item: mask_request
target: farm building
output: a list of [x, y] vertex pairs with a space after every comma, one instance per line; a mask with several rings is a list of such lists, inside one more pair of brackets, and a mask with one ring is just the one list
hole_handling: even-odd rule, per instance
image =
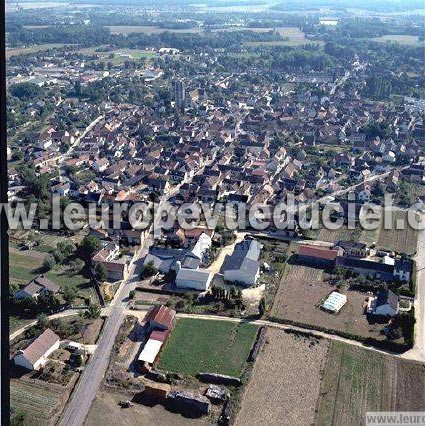
[[367, 256], [368, 252], [367, 245], [364, 243], [355, 242], [349, 241], [338, 241], [334, 246], [334, 248], [338, 248], [341, 247], [344, 251], [344, 255], [347, 256], [358, 257], [362, 258]]
[[149, 311], [144, 320], [150, 329], [151, 330], [171, 330], [174, 324], [175, 317], [176, 311], [163, 305], [156, 306]]
[[335, 248], [331, 248], [318, 246], [308, 245], [300, 245], [298, 252], [298, 259], [307, 263], [316, 264], [322, 266], [333, 266], [338, 256], [342, 255], [343, 249], [339, 247]]
[[23, 349], [17, 352], [17, 353], [14, 357], [14, 363], [29, 370], [38, 370], [46, 364], [48, 357], [52, 352], [59, 348], [60, 340], [59, 336], [54, 333], [51, 329], [46, 329], [42, 334], [32, 341]]
[[347, 300], [347, 296], [343, 294], [333, 291], [323, 303], [321, 306], [324, 310], [334, 313], [336, 313], [340, 311], [342, 307], [346, 304]]
[[400, 281], [409, 282], [411, 277], [412, 263], [412, 261], [408, 259], [397, 259], [394, 264], [394, 268], [393, 272], [394, 278]]
[[153, 365], [157, 359], [163, 345], [167, 340], [170, 332], [173, 327], [176, 313], [174, 310], [163, 305], [154, 307], [145, 318], [146, 323], [151, 331], [149, 338], [138, 358], [139, 363], [142, 365]]
[[60, 291], [60, 287], [47, 278], [42, 275], [40, 275], [14, 294], [14, 297], [18, 299], [28, 298], [32, 298], [36, 299], [38, 296], [48, 294], [48, 293], [55, 294]]
[[261, 245], [258, 241], [252, 238], [246, 238], [246, 239], [235, 245], [232, 255], [227, 255], [224, 260], [222, 265], [220, 271], [224, 276], [225, 280], [238, 283], [249, 286], [255, 284], [259, 276], [260, 270], [260, 264], [259, 259], [260, 255]]
[[400, 281], [406, 281], [410, 280], [410, 274], [412, 267], [412, 262], [407, 259], [396, 259], [394, 262], [392, 258], [386, 257], [383, 262], [378, 262], [366, 259], [342, 257], [339, 256], [336, 260], [336, 266], [342, 267], [346, 269], [352, 270], [360, 274], [373, 276], [385, 281], [390, 281], [397, 278]]
[[181, 268], [178, 262], [178, 271], [176, 277], [175, 283], [177, 288], [198, 290], [199, 291], [204, 291], [208, 289], [211, 283], [213, 277], [212, 273], [206, 270], [199, 269], [195, 269]]
[[155, 339], [149, 338], [144, 347], [137, 360], [141, 363], [146, 363], [151, 365], [154, 363], [160, 352], [163, 342]]

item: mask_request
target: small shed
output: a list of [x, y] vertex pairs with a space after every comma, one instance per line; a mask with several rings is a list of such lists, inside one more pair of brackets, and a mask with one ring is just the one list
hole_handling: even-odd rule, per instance
[[339, 312], [342, 307], [346, 304], [347, 300], [347, 296], [343, 294], [333, 291], [323, 303], [321, 306], [322, 308], [323, 309], [330, 312], [335, 313]]

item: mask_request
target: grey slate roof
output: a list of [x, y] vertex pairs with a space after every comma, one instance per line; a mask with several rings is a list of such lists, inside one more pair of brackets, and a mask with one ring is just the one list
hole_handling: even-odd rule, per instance
[[388, 304], [389, 305], [395, 310], [397, 310], [398, 306], [398, 296], [390, 290], [386, 290], [380, 291], [377, 296], [376, 303], [376, 307]]
[[251, 273], [255, 274], [259, 268], [260, 264], [258, 260], [260, 255], [261, 244], [254, 239], [247, 238], [241, 242], [235, 245], [232, 255], [227, 255], [221, 267], [220, 272], [223, 273], [227, 270], [243, 270], [244, 272]]

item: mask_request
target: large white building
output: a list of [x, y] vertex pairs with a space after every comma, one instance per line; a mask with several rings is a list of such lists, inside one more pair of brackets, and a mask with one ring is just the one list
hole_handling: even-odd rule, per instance
[[227, 255], [221, 267], [220, 271], [224, 276], [225, 280], [248, 286], [255, 284], [260, 274], [260, 264], [259, 259], [260, 255], [261, 245], [258, 241], [252, 238], [246, 238], [245, 240], [235, 245], [232, 255]]
[[209, 287], [213, 278], [213, 273], [206, 270], [200, 269], [193, 269], [179, 268], [177, 274], [175, 282], [177, 288], [185, 289], [189, 289], [201, 291], [206, 291]]

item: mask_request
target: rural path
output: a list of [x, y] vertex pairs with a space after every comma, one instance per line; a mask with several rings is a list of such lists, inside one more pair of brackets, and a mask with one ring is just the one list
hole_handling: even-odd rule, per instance
[[[27, 330], [29, 328], [37, 324], [37, 320], [35, 320], [18, 329], [9, 335], [9, 341], [11, 341]], [[52, 320], [54, 319], [77, 315], [79, 312], [79, 310], [69, 310], [62, 312], [58, 313], [48, 316], [48, 320]]]
[[416, 324], [415, 322], [414, 341], [414, 347], [403, 355], [403, 358], [420, 360], [420, 361], [425, 362], [425, 229], [420, 231], [418, 237], [416, 261], [417, 270], [416, 283], [416, 293], [414, 301]]
[[[398, 356], [401, 356], [395, 353], [383, 350], [370, 346], [365, 345], [360, 342], [342, 337], [334, 334], [323, 332], [307, 328], [287, 324], [283, 324], [267, 320], [251, 320], [247, 319], [230, 317], [213, 315], [193, 314], [178, 313], [177, 318], [191, 318], [215, 321], [225, 321], [239, 323], [247, 323], [260, 326], [267, 326], [284, 330], [287, 330], [304, 333], [320, 338], [324, 338], [363, 348], [371, 351]], [[414, 356], [409, 359], [420, 361], [422, 360]]]

